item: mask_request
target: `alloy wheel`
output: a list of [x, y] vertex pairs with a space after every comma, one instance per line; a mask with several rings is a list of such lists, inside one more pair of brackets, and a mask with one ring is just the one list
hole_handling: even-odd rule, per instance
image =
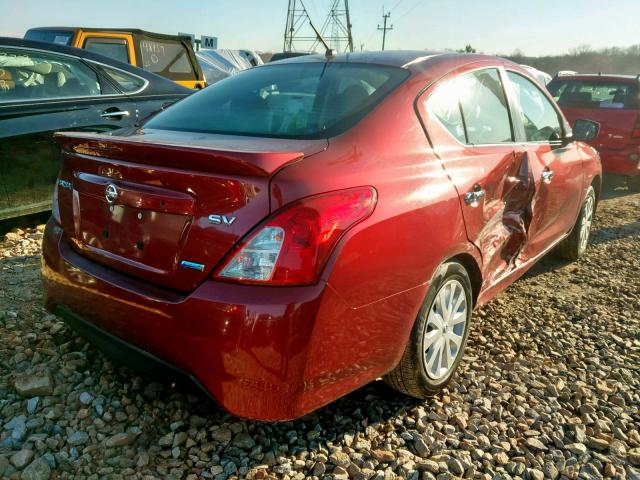
[[436, 380], [446, 377], [450, 372], [461, 350], [467, 325], [468, 310], [467, 295], [462, 283], [454, 278], [444, 284], [437, 293], [429, 312], [423, 337], [423, 360], [426, 373], [429, 378]]
[[580, 228], [580, 251], [584, 251], [586, 249], [589, 237], [593, 219], [594, 208], [595, 202], [593, 195], [588, 195], [585, 201], [582, 222]]

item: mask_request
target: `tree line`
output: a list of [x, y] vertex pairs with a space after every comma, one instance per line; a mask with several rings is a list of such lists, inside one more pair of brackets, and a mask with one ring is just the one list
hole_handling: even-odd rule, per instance
[[613, 47], [594, 50], [588, 45], [582, 45], [570, 50], [566, 55], [546, 56], [534, 57], [525, 55], [522, 51], [517, 50], [510, 55], [502, 55], [517, 63], [528, 65], [553, 75], [562, 70], [571, 70], [583, 73], [592, 73], [640, 75], [640, 44], [627, 47]]

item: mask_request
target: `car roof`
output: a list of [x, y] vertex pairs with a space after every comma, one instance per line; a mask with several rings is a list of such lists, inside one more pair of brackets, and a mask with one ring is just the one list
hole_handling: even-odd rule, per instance
[[498, 65], [510, 65], [521, 71], [523, 70], [519, 65], [506, 59], [494, 56], [453, 52], [444, 52], [420, 50], [387, 50], [383, 51], [376, 51], [345, 53], [329, 56], [318, 54], [312, 54], [277, 61], [277, 65], [325, 62], [370, 64], [397, 67], [417, 72], [421, 72], [436, 64], [449, 66], [453, 68], [462, 65], [482, 61], [492, 60]]
[[125, 33], [129, 33], [133, 34], [159, 38], [176, 39], [186, 39], [190, 42], [191, 40], [189, 36], [181, 35], [174, 35], [147, 31], [135, 28], [106, 28], [86, 27], [53, 26], [49, 27], [37, 27], [31, 28], [27, 31], [55, 31], [74, 32], [78, 30], [89, 32], [102, 32]]
[[279, 63], [308, 63], [328, 60], [343, 63], [366, 63], [402, 67], [421, 58], [439, 54], [438, 52], [399, 50], [396, 51], [388, 50], [386, 51], [340, 53], [332, 56], [328, 56], [320, 54], [311, 54], [293, 57], [282, 61]]
[[9, 37], [0, 37], [0, 46], [33, 49], [48, 52], [69, 55], [79, 58], [96, 62], [117, 68], [148, 80], [153, 90], [161, 90], [167, 93], [191, 93], [191, 90], [161, 76], [148, 71], [120, 61], [82, 49], [46, 42], [42, 42]]
[[560, 79], [583, 80], [607, 80], [605, 81], [614, 80], [621, 80], [631, 82], [638, 82], [638, 76], [631, 75], [611, 74], [603, 74], [599, 73], [593, 74], [583, 73], [585, 74], [565, 74], [556, 76], [553, 80]]

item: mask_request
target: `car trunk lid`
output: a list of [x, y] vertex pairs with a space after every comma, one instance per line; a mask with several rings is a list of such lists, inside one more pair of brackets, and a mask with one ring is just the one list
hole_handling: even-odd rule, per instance
[[196, 287], [237, 242], [270, 212], [269, 182], [272, 175], [286, 165], [326, 148], [326, 140], [294, 141], [254, 138], [245, 138], [178, 132], [143, 131], [127, 136], [74, 133], [57, 134], [56, 138], [62, 147], [65, 159], [58, 183], [58, 203], [61, 221], [68, 241], [77, 252], [115, 270], [179, 291], [189, 291]]

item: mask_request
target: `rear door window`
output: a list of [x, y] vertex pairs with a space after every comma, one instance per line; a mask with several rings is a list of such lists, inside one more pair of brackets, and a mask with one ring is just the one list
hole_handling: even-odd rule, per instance
[[440, 86], [430, 97], [427, 102], [427, 109], [436, 116], [442, 125], [459, 141], [473, 145], [479, 145], [508, 143], [514, 140], [509, 107], [498, 69], [488, 68], [465, 74]]
[[101, 94], [101, 88], [96, 73], [90, 68], [79, 60], [71, 57], [20, 50], [13, 50], [0, 48], [0, 101], [52, 99], [71, 97], [83, 97]]
[[549, 91], [561, 107], [587, 108], [594, 109], [635, 109], [640, 108], [638, 83], [610, 80], [566, 79], [559, 78], [552, 81], [547, 87]]
[[513, 87], [520, 106], [525, 133], [527, 142], [541, 142], [556, 141], [562, 139], [562, 128], [559, 114], [548, 99], [538, 87], [532, 82], [523, 76], [514, 72], [509, 71], [508, 76]]
[[105, 56], [124, 63], [129, 63], [130, 61], [128, 51], [127, 39], [122, 38], [89, 37], [85, 40], [84, 49], [91, 52]]
[[460, 102], [456, 80], [452, 80], [439, 87], [429, 98], [426, 106], [427, 110], [437, 117], [441, 124], [460, 142], [467, 143], [464, 123], [460, 106]]
[[142, 78], [126, 72], [103, 65], [96, 65], [96, 67], [115, 82], [123, 93], [131, 94], [140, 91], [146, 85], [146, 80]]
[[512, 142], [514, 140], [510, 117], [509, 109], [504, 89], [498, 70], [492, 68], [475, 71], [461, 76], [456, 81], [457, 89], [466, 129], [467, 143], [475, 145], [482, 144], [496, 144]]

